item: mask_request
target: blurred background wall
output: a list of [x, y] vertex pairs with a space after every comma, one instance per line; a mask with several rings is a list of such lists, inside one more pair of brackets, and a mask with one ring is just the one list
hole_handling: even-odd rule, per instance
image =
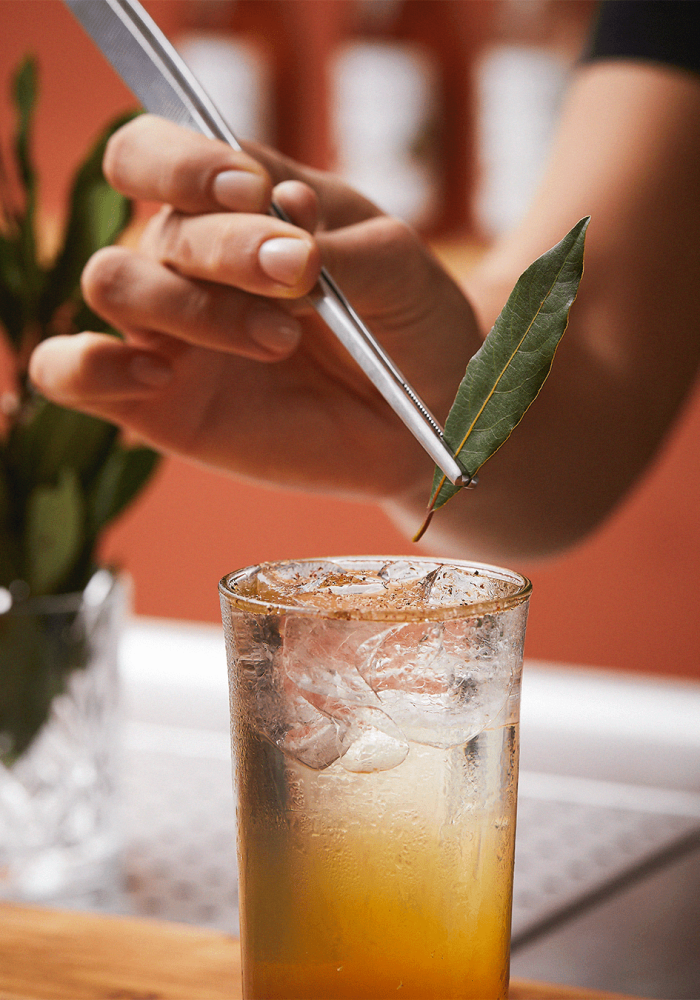
[[[518, 218], [536, 178], [556, 116], [557, 103], [595, 7], [586, 0], [196, 0], [152, 0], [145, 5], [218, 94], [241, 135], [259, 135], [307, 162], [339, 169], [391, 211], [413, 220], [456, 274], [463, 273], [490, 238]], [[535, 583], [527, 650], [530, 657], [645, 672], [700, 676], [700, 458], [700, 392], [695, 392], [649, 474], [617, 512], [591, 539], [567, 556], [549, 564], [519, 566]], [[133, 575], [137, 613], [207, 621], [218, 621], [217, 581], [225, 572], [255, 561], [299, 556], [362, 553], [410, 554], [412, 546], [372, 507], [250, 486], [168, 457], [148, 491], [111, 532], [103, 554]], [[135, 102], [58, 0], [0, 0], [0, 128], [9, 134], [9, 73], [26, 52], [38, 55], [42, 94], [34, 148], [42, 182], [43, 230], [48, 246], [58, 226], [71, 170], [105, 121]]]

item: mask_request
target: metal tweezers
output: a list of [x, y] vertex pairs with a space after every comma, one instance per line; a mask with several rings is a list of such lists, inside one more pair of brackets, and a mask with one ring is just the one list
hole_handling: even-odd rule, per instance
[[[170, 42], [137, 0], [65, 0], [67, 5], [130, 89], [148, 111], [213, 138], [221, 139], [238, 151], [242, 148], [213, 103]], [[396, 413], [450, 481], [459, 486], [471, 485], [472, 481], [462, 470], [445, 444], [439, 423], [376, 340], [324, 268], [310, 297], [311, 304]], [[273, 203], [270, 213], [285, 221], [290, 221], [280, 207]]]

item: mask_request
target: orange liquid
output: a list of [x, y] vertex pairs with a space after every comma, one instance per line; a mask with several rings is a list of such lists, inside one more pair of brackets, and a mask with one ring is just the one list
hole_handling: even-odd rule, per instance
[[239, 744], [239, 798], [241, 925], [246, 1000], [380, 1000], [399, 997], [420, 1000], [499, 1000], [507, 995], [517, 759], [517, 726], [485, 732], [464, 747], [445, 751], [413, 744], [404, 763], [388, 771], [358, 774], [345, 772], [338, 762], [318, 773], [292, 761], [251, 734]]

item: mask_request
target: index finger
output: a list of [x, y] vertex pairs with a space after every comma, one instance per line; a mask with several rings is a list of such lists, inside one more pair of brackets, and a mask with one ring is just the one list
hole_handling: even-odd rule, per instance
[[[166, 203], [187, 214], [221, 211], [222, 207], [248, 212], [264, 212], [269, 208], [273, 183], [264, 166], [245, 152], [236, 150], [224, 142], [210, 138], [153, 115], [147, 114], [138, 117], [117, 131], [108, 141], [103, 164], [104, 173], [109, 183], [128, 197]], [[224, 201], [222, 197], [222, 176], [224, 180]]]
[[289, 179], [302, 181], [317, 193], [324, 228], [335, 229], [383, 214], [376, 206], [333, 175], [300, 165], [275, 151], [255, 143], [246, 143], [246, 151], [237, 151], [222, 141], [203, 136], [154, 115], [142, 115], [121, 128], [108, 142], [104, 163], [105, 176], [115, 188], [130, 197], [166, 203], [186, 214], [208, 213], [227, 208], [248, 213], [267, 212], [270, 206], [272, 186]]

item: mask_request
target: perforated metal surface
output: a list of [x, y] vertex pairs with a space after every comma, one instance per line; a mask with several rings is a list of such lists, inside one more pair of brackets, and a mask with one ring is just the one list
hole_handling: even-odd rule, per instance
[[238, 933], [238, 899], [236, 871], [234, 810], [231, 791], [230, 762], [216, 759], [177, 757], [168, 754], [139, 752], [139, 768], [130, 768], [125, 801], [125, 879], [123, 909], [135, 914], [185, 922]]
[[[235, 932], [238, 928], [237, 891], [235, 872], [235, 824], [227, 737], [225, 733], [132, 723], [127, 732], [124, 802], [125, 886], [116, 908], [126, 912], [182, 921]], [[650, 865], [659, 864], [700, 843], [700, 799], [693, 795], [658, 792], [611, 783], [524, 773], [522, 777], [519, 807], [513, 922], [514, 950], [644, 874]]]
[[[543, 787], [529, 789], [540, 792], [535, 797], [528, 796], [528, 786], [541, 784], [529, 778], [542, 779], [525, 773], [522, 780], [523, 790], [520, 797], [514, 886], [512, 947], [514, 951], [626, 887], [658, 866], [671, 862], [684, 853], [700, 847], [700, 796], [697, 804], [686, 802], [697, 809], [696, 815], [679, 815], [576, 800], [575, 796], [593, 790], [596, 783], [588, 781], [583, 787], [574, 779], [554, 782], [550, 793], [569, 791], [565, 798], [545, 798]], [[616, 786], [601, 782], [601, 792], [610, 792]], [[668, 806], [683, 810], [683, 796], [676, 805], [669, 801]], [[624, 803], [624, 786], [620, 786], [620, 797]], [[653, 797], [654, 791], [650, 789], [643, 794]]]

